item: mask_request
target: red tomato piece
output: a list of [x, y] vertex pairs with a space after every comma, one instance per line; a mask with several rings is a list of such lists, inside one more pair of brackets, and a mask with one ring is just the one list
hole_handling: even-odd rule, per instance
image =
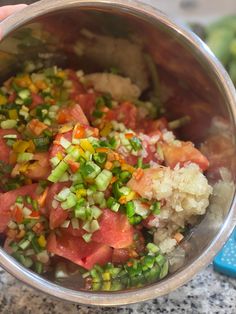
[[49, 153], [47, 152], [41, 152], [43, 153], [38, 153], [34, 154], [34, 160], [36, 163], [34, 162], [34, 164], [30, 165], [26, 173], [26, 176], [34, 180], [36, 180], [47, 179], [50, 174], [51, 170], [51, 167], [49, 159]]
[[92, 112], [94, 111], [95, 107], [96, 99], [96, 95], [93, 93], [89, 93], [85, 94], [81, 94], [76, 97], [76, 101], [78, 102], [86, 116], [89, 120], [92, 118]]
[[116, 108], [108, 111], [106, 115], [106, 119], [110, 121], [113, 120], [124, 123], [124, 124], [127, 128], [136, 129], [137, 127], [138, 110], [136, 106], [130, 102], [123, 102]]
[[210, 136], [205, 142], [202, 146], [201, 149], [204, 155], [210, 159], [210, 165], [208, 171], [208, 175], [215, 179], [221, 179], [220, 170], [222, 166], [228, 169], [233, 173], [236, 173], [236, 159], [235, 157], [236, 153], [236, 149], [232, 139], [224, 135], [224, 133], [219, 135], [220, 134]]
[[11, 191], [4, 193], [0, 195], [0, 205], [1, 203], [0, 210], [0, 218], [1, 216], [0, 223], [0, 233], [4, 231], [6, 228], [11, 218], [11, 213], [12, 215], [10, 208], [15, 202], [17, 197], [20, 196], [30, 195], [33, 199], [36, 195], [37, 184], [32, 184], [30, 185], [24, 186], [13, 191]]
[[112, 253], [112, 249], [106, 245], [93, 242], [87, 243], [80, 237], [75, 237], [64, 232], [61, 237], [57, 236], [53, 233], [48, 237], [47, 242], [47, 250], [50, 252], [63, 257], [87, 269], [91, 269], [95, 264], [103, 265], [111, 261]]
[[168, 126], [168, 122], [166, 118], [159, 118], [161, 119], [154, 120], [148, 119], [144, 119], [139, 122], [139, 128], [138, 126], [139, 131], [140, 131], [144, 133], [149, 135], [154, 133], [158, 130], [162, 130], [167, 128]]
[[39, 105], [44, 103], [44, 102], [43, 98], [39, 95], [35, 93], [32, 92], [31, 95], [32, 100], [32, 104], [30, 106], [31, 110], [32, 109], [38, 106]]
[[61, 137], [63, 137], [67, 140], [71, 142], [72, 142], [72, 131], [67, 131], [69, 132], [58, 134], [57, 134], [53, 143], [50, 149], [49, 154], [50, 155], [49, 159], [53, 158], [54, 157], [59, 153], [64, 153], [65, 151], [65, 149], [60, 145], [60, 141]]
[[23, 214], [22, 209], [16, 206], [13, 210], [11, 214], [11, 218], [16, 222], [18, 223], [22, 223], [23, 219]]
[[75, 105], [65, 108], [61, 109], [58, 113], [58, 115], [57, 119], [58, 123], [62, 124], [70, 122], [78, 122], [84, 125], [88, 125], [89, 123], [82, 109], [79, 104], [75, 104]]
[[4, 139], [4, 136], [10, 134], [17, 135], [17, 139], [18, 138], [20, 137], [18, 132], [16, 130], [12, 129], [5, 129], [7, 130], [0, 129], [0, 160], [6, 163], [10, 162], [9, 161], [9, 158], [11, 150], [11, 149], [6, 143], [6, 139]]
[[73, 85], [73, 90], [71, 94], [71, 98], [73, 99], [77, 96], [76, 95], [83, 93], [85, 90], [82, 84], [76, 74], [75, 71], [71, 70], [67, 70], [68, 78], [68, 79], [72, 81]]
[[59, 203], [58, 202], [58, 206], [55, 208], [53, 208], [52, 203], [56, 194], [57, 194], [65, 187], [69, 187], [71, 183], [67, 182], [65, 183], [58, 183], [52, 184], [52, 185], [49, 189], [46, 200], [46, 207], [49, 213], [49, 224], [51, 229], [54, 229], [58, 227], [66, 220], [68, 216], [68, 212], [62, 209]]
[[140, 195], [140, 196], [145, 197], [150, 190], [150, 188], [152, 184], [152, 179], [155, 172], [156, 171], [158, 171], [158, 169], [153, 169], [149, 168], [151, 169], [144, 169], [144, 173], [140, 179], [138, 180], [136, 180], [133, 176], [127, 184], [127, 186]]
[[104, 209], [101, 217], [99, 220], [100, 229], [93, 233], [92, 240], [96, 242], [106, 244], [114, 248], [125, 248], [131, 245], [133, 243], [134, 227], [129, 223], [126, 215], [119, 213], [115, 213], [108, 209]]
[[181, 142], [181, 146], [179, 146], [168, 144], [162, 144], [162, 147], [166, 164], [172, 168], [174, 168], [178, 163], [182, 166], [183, 166], [187, 163], [191, 162], [196, 163], [204, 172], [209, 166], [209, 162], [207, 158], [197, 149], [194, 147], [192, 142]]

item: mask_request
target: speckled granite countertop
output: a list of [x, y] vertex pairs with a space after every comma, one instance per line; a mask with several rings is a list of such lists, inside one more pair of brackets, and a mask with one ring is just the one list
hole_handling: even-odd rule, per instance
[[177, 314], [181, 313], [192, 314], [204, 313], [209, 314], [236, 314], [236, 280], [218, 274], [213, 271], [212, 266], [207, 266], [209, 267], [199, 274], [190, 282], [167, 296], [163, 297], [147, 302], [134, 305], [114, 308], [107, 308], [89, 307], [68, 303], [58, 300], [32, 289], [18, 281], [1, 269], [0, 270], [0, 314], [7, 314], [68, 314], [100, 314], [105, 313], [114, 314], [119, 313], [123, 314], [138, 313], [150, 314], [151, 313], [172, 313]]

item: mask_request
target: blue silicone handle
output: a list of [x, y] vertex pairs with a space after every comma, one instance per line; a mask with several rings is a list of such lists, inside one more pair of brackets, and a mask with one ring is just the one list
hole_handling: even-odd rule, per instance
[[236, 277], [236, 227], [233, 232], [221, 251], [218, 254], [213, 261], [214, 269], [219, 272], [232, 277]]

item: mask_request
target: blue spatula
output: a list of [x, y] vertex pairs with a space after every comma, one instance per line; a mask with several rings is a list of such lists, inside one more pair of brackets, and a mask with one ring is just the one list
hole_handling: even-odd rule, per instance
[[236, 227], [229, 239], [222, 249], [215, 258], [213, 263], [214, 267], [215, 270], [219, 272], [227, 275], [232, 277], [236, 277]]

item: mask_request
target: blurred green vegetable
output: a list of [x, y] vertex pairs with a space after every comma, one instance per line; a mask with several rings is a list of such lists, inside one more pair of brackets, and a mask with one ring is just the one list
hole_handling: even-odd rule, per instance
[[[230, 76], [234, 84], [236, 85], [236, 16], [229, 16], [221, 19], [211, 24], [204, 29], [204, 38], [203, 38], [216, 56], [221, 62], [229, 73]], [[199, 25], [196, 29], [196, 25], [192, 25], [192, 29], [198, 33]], [[203, 32], [201, 30], [200, 36]]]

